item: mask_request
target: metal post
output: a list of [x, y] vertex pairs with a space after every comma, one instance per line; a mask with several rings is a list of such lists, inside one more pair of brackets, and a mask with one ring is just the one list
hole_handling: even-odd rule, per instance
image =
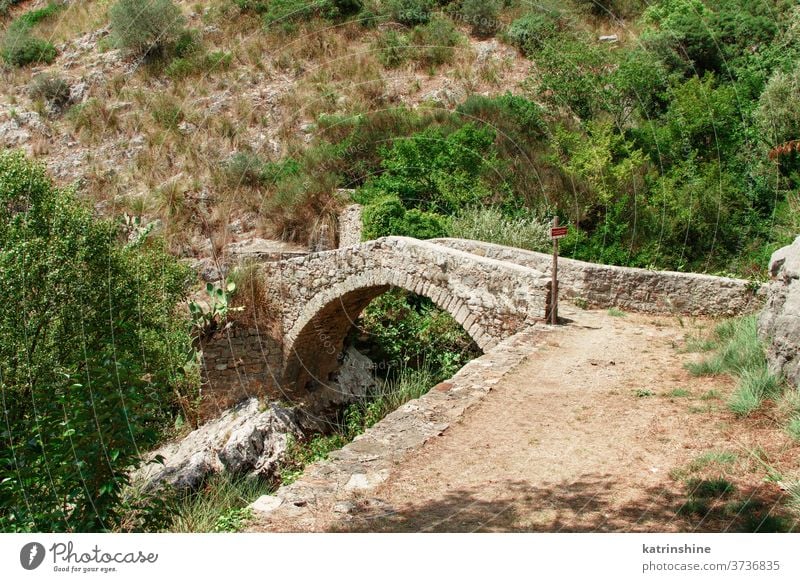
[[[551, 325], [557, 325], [558, 309], [558, 277], [557, 273], [558, 269], [558, 251], [559, 241], [557, 237], [552, 240], [554, 245], [553, 250], [552, 281], [551, 286], [551, 304], [550, 321]], [[553, 222], [553, 228], [557, 228], [559, 224], [559, 220], [558, 216], [555, 216]]]

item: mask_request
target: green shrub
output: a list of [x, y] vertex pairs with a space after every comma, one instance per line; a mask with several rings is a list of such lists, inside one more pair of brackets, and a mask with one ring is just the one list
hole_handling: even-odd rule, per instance
[[44, 63], [50, 63], [55, 59], [57, 52], [55, 48], [50, 42], [34, 37], [27, 28], [16, 28], [8, 30], [3, 38], [0, 54], [5, 62], [12, 66], [21, 67], [29, 64]]
[[0, 433], [0, 531], [98, 531], [113, 528], [120, 520], [121, 493], [128, 483], [128, 471], [140, 464], [140, 453], [156, 443], [180, 404], [193, 398], [197, 369], [192, 356], [187, 318], [179, 313], [176, 305], [185, 298], [191, 271], [168, 254], [160, 241], [121, 233], [116, 223], [94, 220], [92, 210], [79, 203], [72, 192], [55, 188], [40, 165], [29, 162], [20, 152], [0, 152], [0, 283], [13, 309], [0, 310], [0, 387], [4, 396], [4, 421]]
[[233, 3], [243, 12], [250, 12], [258, 14], [264, 14], [268, 9], [270, 4], [268, 0], [233, 0]]
[[394, 21], [407, 26], [413, 26], [426, 23], [430, 20], [431, 14], [434, 4], [433, 0], [388, 0], [386, 5], [390, 16]]
[[185, 58], [195, 55], [201, 51], [202, 47], [202, 40], [200, 34], [197, 30], [190, 30], [183, 30], [178, 34], [173, 47], [173, 54], [178, 58]]
[[438, 309], [431, 300], [400, 289], [394, 289], [375, 299], [364, 311], [359, 321], [359, 334], [368, 338], [370, 359], [382, 365], [378, 371], [389, 380], [402, 380], [404, 371], [408, 369], [424, 371], [429, 380], [434, 380], [426, 388], [449, 377], [479, 353], [477, 348], [462, 327], [447, 313]]
[[432, 18], [428, 23], [415, 28], [411, 36], [411, 42], [414, 47], [415, 57], [422, 65], [434, 67], [453, 61], [454, 47], [460, 42], [461, 36], [450, 19], [444, 18]]
[[11, 23], [10, 27], [23, 28], [30, 29], [40, 22], [45, 20], [53, 16], [63, 9], [66, 5], [50, 1], [45, 7], [27, 12], [22, 14]]
[[373, 49], [376, 51], [378, 60], [387, 68], [395, 68], [400, 66], [408, 60], [412, 53], [407, 36], [389, 28], [379, 35], [373, 45]]
[[364, 5], [362, 0], [327, 0], [327, 5], [324, 10], [325, 18], [333, 19], [344, 18], [358, 14], [363, 9]]
[[378, 178], [369, 181], [358, 195], [365, 201], [373, 197], [392, 195], [400, 199], [405, 207], [446, 214], [452, 213], [470, 204], [477, 204], [490, 196], [489, 188], [481, 178], [484, 174], [492, 171], [496, 162], [492, 147], [495, 135], [491, 129], [468, 123], [449, 133], [439, 128], [433, 127], [424, 130], [407, 139], [397, 140], [386, 150], [381, 164], [384, 171]]
[[264, 163], [259, 156], [250, 152], [237, 152], [224, 164], [224, 171], [229, 184], [233, 186], [243, 185], [252, 187], [261, 185]]
[[268, 8], [264, 13], [264, 19], [265, 25], [270, 26], [278, 24], [285, 25], [295, 21], [308, 20], [317, 13], [319, 9], [325, 5], [323, 0], [312, 1], [304, 0], [274, 0], [269, 3]]
[[754, 113], [760, 134], [765, 137], [771, 148], [800, 137], [800, 64], [790, 73], [776, 71], [770, 79], [759, 99], [758, 107]]
[[110, 9], [109, 16], [112, 33], [119, 47], [136, 56], [149, 57], [164, 57], [171, 53], [180, 39], [187, 42], [184, 32], [185, 20], [179, 7], [171, 0], [118, 0]]
[[34, 100], [41, 100], [46, 102], [59, 109], [66, 105], [69, 101], [70, 95], [70, 85], [66, 80], [56, 74], [48, 73], [43, 73], [33, 78], [28, 89], [29, 96]]
[[514, 45], [521, 51], [529, 56], [535, 53], [548, 43], [557, 37], [565, 28], [565, 21], [557, 12], [543, 11], [528, 14], [512, 22], [505, 34], [509, 42]]
[[500, 4], [500, 0], [463, 0], [460, 10], [460, 14], [463, 20], [469, 24], [474, 35], [481, 37], [487, 37], [492, 35], [500, 28], [501, 24], [498, 18]]
[[151, 113], [154, 121], [163, 128], [169, 130], [176, 131], [185, 118], [185, 114], [181, 107], [171, 99], [164, 95], [159, 95], [152, 104]]
[[438, 238], [446, 235], [448, 231], [447, 221], [445, 217], [431, 212], [425, 212], [415, 208], [407, 210], [399, 199], [393, 196], [387, 196], [375, 200], [365, 206], [362, 218], [364, 227], [363, 234], [365, 240], [371, 240], [385, 236], [395, 235], [400, 236], [408, 236], [420, 239]]
[[226, 70], [230, 69], [232, 62], [232, 54], [224, 51], [213, 51], [215, 52], [191, 55], [187, 57], [173, 59], [165, 69], [165, 74], [174, 79], [182, 79], [193, 75], [208, 74], [218, 71]]
[[646, 4], [644, 0], [575, 0], [578, 9], [592, 15], [612, 19], [620, 19], [624, 17], [628, 17], [639, 13]]

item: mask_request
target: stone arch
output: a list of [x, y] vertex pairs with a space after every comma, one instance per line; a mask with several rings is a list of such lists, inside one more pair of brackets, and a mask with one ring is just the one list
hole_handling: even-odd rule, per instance
[[411, 277], [400, 271], [377, 268], [363, 271], [348, 277], [343, 281], [317, 293], [305, 307], [286, 335], [285, 348], [284, 384], [290, 391], [301, 394], [325, 383], [340, 364], [339, 357], [343, 350], [345, 338], [359, 316], [371, 301], [392, 288], [399, 288], [429, 298], [437, 307], [449, 313], [483, 352], [496, 342], [496, 338], [486, 332], [479, 319], [479, 313], [473, 313], [472, 307], [449, 290], [446, 281], [429, 281], [419, 277]]

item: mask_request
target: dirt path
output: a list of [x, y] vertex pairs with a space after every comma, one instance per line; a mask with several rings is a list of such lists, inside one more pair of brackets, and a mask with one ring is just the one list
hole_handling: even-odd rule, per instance
[[722, 401], [733, 385], [729, 379], [690, 377], [682, 364], [698, 355], [680, 352], [688, 330], [675, 318], [636, 315], [612, 316], [607, 313], [575, 310], [568, 315], [575, 321], [552, 336], [547, 346], [507, 375], [480, 404], [468, 410], [461, 420], [398, 464], [384, 483], [354, 499], [355, 509], [345, 516], [334, 512], [317, 518], [320, 529], [342, 531], [679, 531], [740, 529], [741, 514], [727, 494], [709, 502], [700, 515], [686, 511], [686, 478], [679, 473], [702, 454], [729, 451], [739, 475], [736, 490], [748, 507], [771, 512], [782, 494], [776, 484], [763, 481], [763, 470], [753, 469], [746, 452], [758, 439], [776, 452], [770, 453], [774, 461], [790, 447], [767, 422], [742, 430]]

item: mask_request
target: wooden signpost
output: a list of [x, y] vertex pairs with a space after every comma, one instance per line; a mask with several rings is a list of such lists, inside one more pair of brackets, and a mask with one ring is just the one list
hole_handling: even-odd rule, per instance
[[553, 241], [553, 265], [552, 272], [551, 295], [550, 325], [557, 325], [558, 313], [558, 247], [559, 245], [558, 240], [566, 236], [568, 231], [568, 226], [559, 227], [559, 219], [557, 215], [553, 220], [553, 226], [551, 229], [551, 238]]

